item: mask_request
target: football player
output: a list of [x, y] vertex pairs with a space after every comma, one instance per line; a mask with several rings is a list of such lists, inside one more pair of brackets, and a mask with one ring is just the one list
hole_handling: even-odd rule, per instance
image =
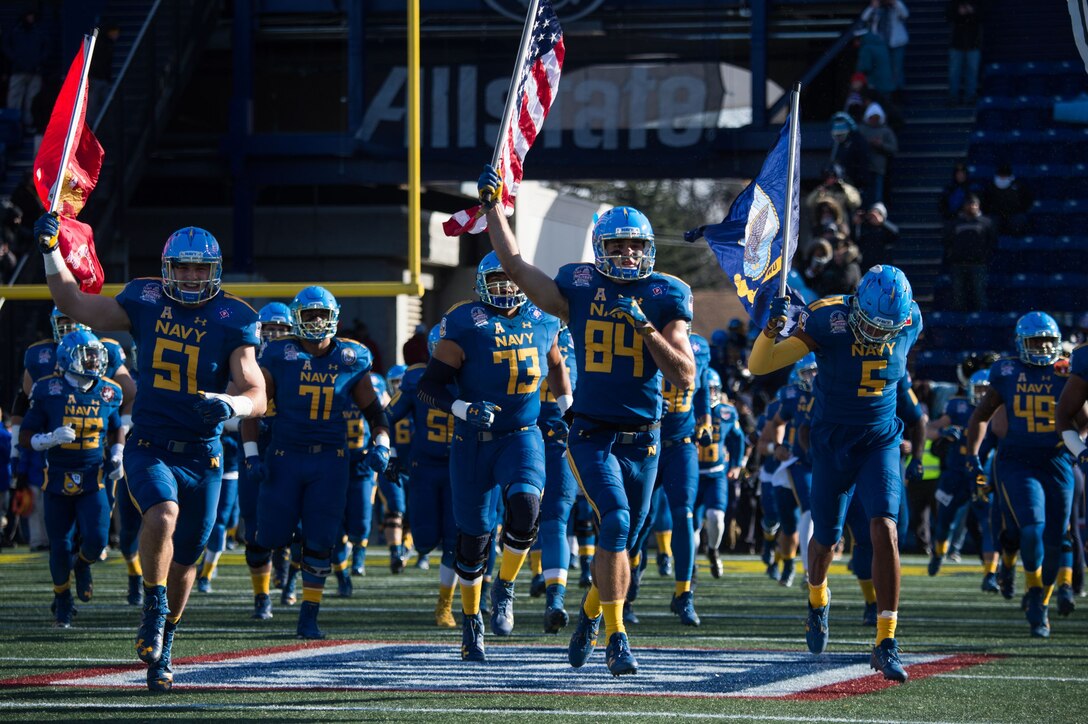
[[251, 567], [259, 569], [266, 582], [270, 578], [272, 550], [290, 544], [301, 522], [302, 549], [300, 563], [304, 590], [295, 634], [305, 640], [325, 637], [317, 623], [325, 582], [331, 571], [331, 556], [343, 521], [349, 481], [349, 462], [345, 413], [350, 403], [356, 404], [374, 431], [374, 443], [364, 461], [368, 469], [383, 472], [389, 459], [389, 423], [370, 379], [371, 355], [364, 345], [336, 337], [340, 306], [334, 296], [322, 287], [313, 286], [302, 289], [290, 303], [293, 336], [269, 342], [261, 352], [259, 363], [270, 398], [277, 405], [269, 446], [263, 461], [258, 452], [256, 420], [246, 420], [242, 427], [247, 474], [259, 483], [256, 543], [247, 554]]
[[[989, 369], [990, 387], [968, 420], [966, 471], [981, 484], [985, 484], [984, 470], [978, 454], [988, 420], [1003, 403], [1009, 411], [1006, 435], [999, 445], [993, 468], [1009, 511], [1019, 530], [1019, 547], [1027, 585], [1026, 614], [1032, 636], [1046, 638], [1050, 635], [1048, 607], [1055, 584], [1059, 587], [1059, 603], [1070, 611], [1072, 550], [1063, 550], [1072, 507], [1075, 456], [1064, 446], [1056, 428], [1056, 405], [1067, 378], [1054, 369], [1061, 350], [1061, 333], [1055, 320], [1044, 312], [1030, 312], [1019, 319], [1016, 326], [1017, 358], [1003, 359]], [[1083, 412], [1077, 420], [1078, 426], [1084, 423]]]
[[712, 577], [720, 578], [724, 570], [718, 553], [726, 530], [732, 481], [738, 480], [745, 463], [745, 438], [739, 423], [736, 409], [723, 394], [721, 376], [712, 368], [707, 371], [707, 383], [712, 425], [712, 445], [699, 448], [699, 487], [696, 499], [695, 520], [701, 522], [705, 516], [707, 536], [706, 550]]
[[803, 308], [793, 335], [776, 344], [776, 339], [784, 327], [789, 306], [787, 297], [774, 298], [767, 326], [754, 343], [748, 366], [754, 374], [765, 374], [794, 363], [810, 352], [815, 352], [820, 373], [815, 379], [815, 396], [810, 433], [812, 456], [811, 504], [814, 530], [809, 550], [809, 609], [806, 638], [811, 653], [820, 654], [827, 648], [829, 596], [827, 574], [855, 486], [868, 519], [873, 548], [873, 575], [879, 609], [876, 640], [869, 664], [891, 681], [904, 682], [909, 677], [901, 662], [895, 634], [900, 582], [896, 524], [899, 512], [902, 483], [899, 450], [904, 423], [895, 415], [899, 381], [906, 373], [906, 357], [921, 331], [922, 319], [907, 278], [897, 267], [876, 265], [865, 273], [855, 294], [822, 298]]
[[[69, 628], [74, 608], [69, 579], [74, 568], [77, 595], [81, 601], [89, 601], [93, 593], [91, 568], [107, 545], [110, 513], [103, 480], [102, 462], [106, 451], [113, 462], [112, 470], [119, 471], [124, 441], [119, 412], [123, 399], [121, 387], [104, 376], [108, 352], [91, 331], [79, 330], [65, 335], [57, 349], [57, 372], [36, 382], [31, 391], [29, 408], [20, 430], [21, 444], [26, 448], [47, 453], [48, 468], [43, 490], [45, 520], [50, 542], [50, 568], [54, 590], [53, 609], [56, 627]], [[72, 551], [77, 525], [81, 540], [78, 551]]]
[[1083, 416], [1084, 404], [1088, 396], [1088, 344], [1082, 344], [1072, 351], [1069, 361], [1069, 376], [1058, 402], [1056, 417], [1057, 429], [1069, 451], [1076, 456], [1082, 474], [1074, 500], [1074, 512], [1070, 524], [1070, 530], [1075, 558], [1073, 577], [1073, 589], [1083, 588], [1083, 559], [1075, 554], [1078, 549], [1084, 550], [1079, 534], [1079, 522], [1076, 518], [1078, 511], [1083, 510], [1083, 481], [1088, 475], [1088, 454], [1082, 438], [1085, 427], [1077, 424], [1078, 412]]
[[231, 526], [230, 520], [238, 502], [240, 440], [237, 437], [237, 424], [234, 430], [225, 429], [220, 439], [223, 451], [222, 476], [222, 484], [214, 524], [203, 555], [203, 559], [197, 581], [197, 590], [202, 593], [212, 593], [211, 579], [215, 576], [219, 559], [227, 546], [228, 530]]
[[757, 477], [759, 484], [759, 502], [761, 514], [762, 549], [761, 558], [766, 567], [765, 571], [770, 580], [779, 581], [779, 565], [782, 561], [782, 552], [777, 545], [780, 522], [776, 495], [773, 482], [775, 473], [780, 465], [776, 452], [783, 442], [784, 427], [774, 422], [778, 417], [782, 402], [776, 396], [768, 404], [757, 420], [756, 430], [760, 433], [754, 447], [760, 455]]
[[[152, 691], [168, 691], [172, 685], [172, 642], [196, 575], [194, 565], [210, 534], [221, 484], [222, 449], [219, 440], [223, 423], [232, 418], [263, 414], [266, 403], [264, 384], [256, 362], [257, 314], [247, 303], [221, 291], [222, 254], [215, 238], [203, 228], [187, 227], [172, 233], [163, 248], [161, 277], [137, 279], [128, 283], [116, 298], [84, 293], [64, 263], [58, 247], [59, 220], [55, 214], [43, 214], [33, 229], [44, 257], [48, 286], [59, 309], [76, 321], [104, 329], [130, 330], [137, 346], [137, 365], [145, 379], [136, 396], [126, 461], [130, 495], [142, 514], [139, 554], [145, 578], [143, 617], [136, 638], [137, 657], [149, 664], [147, 682]], [[229, 382], [237, 394], [226, 394]]]
[[[514, 582], [537, 535], [540, 518], [540, 500], [545, 478], [544, 442], [537, 420], [540, 412], [540, 383], [544, 372], [563, 412], [572, 398], [566, 368], [557, 343], [559, 321], [529, 303], [491, 252], [478, 264], [476, 278], [477, 302], [462, 302], [450, 309], [441, 321], [439, 341], [419, 385], [418, 397], [426, 404], [456, 416], [449, 464], [455, 517], [459, 531], [457, 559], [463, 609], [462, 659], [472, 661], [485, 661], [479, 599], [493, 530], [498, 522], [492, 510], [500, 499], [506, 508], [502, 529], [504, 548], [498, 576], [491, 589], [491, 631], [502, 636], [512, 633]], [[459, 398], [455, 398], [448, 387], [455, 381]]]
[[637, 662], [631, 652], [621, 613], [631, 577], [628, 550], [645, 522], [659, 459], [661, 400], [659, 374], [683, 390], [695, 384], [695, 362], [688, 337], [693, 305], [689, 287], [678, 279], [654, 273], [655, 251], [653, 229], [644, 214], [630, 207], [615, 207], [597, 218], [591, 234], [595, 262], [564, 265], [553, 279], [524, 259], [503, 213], [494, 206], [501, 193], [501, 179], [489, 165], [479, 179], [478, 188], [487, 212], [489, 238], [513, 281], [542, 309], [567, 321], [576, 347], [586, 353], [577, 357], [579, 386], [573, 408], [575, 416], [568, 441], [568, 454], [577, 480], [595, 513], [599, 532], [592, 585], [583, 601], [579, 621], [568, 648], [568, 658], [573, 667], [582, 667], [593, 653], [603, 617], [607, 642], [606, 663], [613, 676], [637, 673]]

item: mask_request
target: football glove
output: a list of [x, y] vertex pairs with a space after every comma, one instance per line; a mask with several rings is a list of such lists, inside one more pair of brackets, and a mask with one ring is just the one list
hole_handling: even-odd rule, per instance
[[921, 482], [924, 477], [924, 465], [923, 460], [919, 457], [912, 457], [907, 466], [905, 474], [907, 484], [911, 484]]
[[107, 462], [108, 472], [108, 479], [116, 481], [124, 477], [123, 462], [123, 445], [117, 443], [110, 451], [110, 455]]
[[992, 486], [990, 485], [981, 462], [978, 455], [971, 455], [966, 458], [965, 463], [965, 467], [969, 476], [975, 483], [975, 496], [977, 500], [980, 495], [984, 497], [992, 490]]
[[651, 330], [650, 323], [637, 301], [633, 298], [627, 297], [620, 297], [610, 305], [607, 314], [614, 318], [627, 321], [638, 332], [644, 334]]
[[383, 445], [373, 445], [365, 457], [363, 463], [367, 469], [379, 474], [385, 472], [389, 464], [390, 458], [390, 448]]
[[939, 430], [939, 435], [950, 442], [957, 442], [963, 438], [963, 430], [957, 426], [951, 425]]
[[58, 215], [55, 212], [51, 213], [45, 213], [38, 218], [33, 227], [33, 233], [42, 254], [49, 254], [54, 250], [58, 248], [59, 241], [58, 236], [60, 229], [60, 224]]
[[465, 417], [466, 421], [474, 426], [483, 430], [489, 429], [494, 422], [495, 418], [497, 412], [501, 411], [501, 407], [493, 403], [485, 401], [468, 403]]
[[234, 411], [230, 404], [215, 393], [205, 393], [201, 392], [201, 399], [194, 403], [193, 408], [201, 418], [204, 424], [211, 426], [224, 422], [234, 416]]
[[487, 163], [478, 180], [478, 195], [482, 206], [488, 210], [492, 209], [495, 205], [501, 201], [503, 184], [502, 180], [494, 167]]
[[50, 433], [40, 433], [33, 436], [31, 441], [33, 449], [37, 451], [44, 451], [59, 445], [70, 443], [75, 441], [77, 436], [73, 428], [66, 426], [60, 426]]
[[778, 336], [784, 328], [787, 320], [791, 300], [787, 297], [774, 297], [770, 305], [767, 324], [764, 329], [764, 333], [773, 338]]
[[708, 425], [698, 426], [696, 437], [699, 446], [704, 448], [709, 447], [713, 444], [712, 428]]
[[245, 458], [246, 473], [248, 480], [251, 484], [262, 484], [267, 478], [267, 471], [260, 456], [258, 455], [252, 455]]
[[402, 474], [406, 474], [407, 472], [399, 457], [390, 457], [388, 464], [384, 472], [385, 478], [391, 483], [399, 487], [403, 486]]

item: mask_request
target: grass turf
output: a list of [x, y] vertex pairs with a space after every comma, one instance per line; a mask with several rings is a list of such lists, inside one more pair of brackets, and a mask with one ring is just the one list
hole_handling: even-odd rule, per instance
[[[661, 721], [683, 719], [731, 721], [867, 721], [967, 722], [1084, 721], [1081, 699], [1088, 680], [1088, 604], [1070, 618], [1059, 618], [1052, 605], [1052, 637], [1049, 641], [1032, 640], [1016, 597], [1012, 602], [979, 592], [980, 570], [976, 563], [948, 564], [937, 578], [926, 577], [922, 558], [904, 560], [904, 579], [898, 636], [906, 653], [995, 654], [987, 662], [871, 693], [824, 701], [773, 700], [668, 696], [636, 697], [611, 695], [600, 651], [584, 676], [598, 677], [600, 694], [578, 695], [439, 692], [420, 690], [280, 690], [230, 691], [186, 690], [183, 672], [170, 695], [155, 696], [141, 690], [9, 685], [0, 688], [0, 719], [215, 719], [238, 718], [374, 721], [525, 721]], [[0, 555], [0, 681], [53, 672], [127, 664], [135, 660], [132, 645], [139, 610], [124, 604], [126, 569], [118, 556], [95, 566], [95, 600], [80, 607], [72, 629], [52, 629], [47, 554], [17, 552]], [[788, 590], [767, 579], [758, 559], [725, 557], [726, 576], [714, 581], [702, 560], [696, 599], [703, 626], [684, 629], [667, 609], [673, 582], [647, 570], [637, 607], [642, 623], [629, 629], [636, 657], [640, 646], [804, 651], [804, 597], [797, 585]], [[390, 575], [383, 555], [370, 556], [367, 576], [355, 579], [355, 595], [349, 599], [335, 598], [335, 582], [330, 578], [320, 622], [328, 637], [338, 639], [446, 643], [455, 659], [461, 631], [435, 629], [432, 615], [438, 567]], [[276, 605], [272, 622], [249, 620], [252, 599], [242, 554], [226, 553], [210, 594], [194, 593], [181, 624], [175, 659], [295, 643], [296, 609]], [[874, 630], [860, 626], [862, 603], [858, 587], [844, 566], [832, 568], [831, 652], [863, 652], [869, 647]], [[489, 635], [488, 648], [503, 645], [555, 646], [556, 657], [562, 661], [570, 628], [557, 638], [539, 633], [544, 601], [527, 596], [529, 572], [523, 571], [519, 584], [515, 635], [499, 643]], [[474, 677], [503, 677], [501, 666], [473, 668]], [[567, 610], [576, 611], [575, 570]]]

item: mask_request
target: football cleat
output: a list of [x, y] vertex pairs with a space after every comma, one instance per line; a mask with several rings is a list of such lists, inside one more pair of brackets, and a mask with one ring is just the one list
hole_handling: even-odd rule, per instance
[[547, 587], [543, 573], [538, 573], [533, 576], [530, 586], [530, 596], [534, 598], [538, 598], [544, 595]]
[[687, 591], [678, 596], [674, 594], [670, 604], [670, 609], [673, 613], [678, 615], [682, 624], [688, 626], [698, 627], [700, 624], [700, 619], [694, 608], [693, 595], [691, 591]]
[[544, 618], [544, 633], [557, 634], [569, 624], [569, 615], [565, 609], [565, 589], [558, 584], [552, 584], [546, 588], [547, 597]]
[[876, 627], [878, 615], [877, 612], [877, 605], [876, 601], [871, 603], [866, 603], [864, 609], [862, 623], [863, 626]]
[[350, 573], [345, 569], [336, 572], [337, 586], [337, 596], [343, 598], [353, 597], [353, 586]]
[[462, 633], [461, 656], [463, 661], [486, 662], [486, 656], [484, 644], [484, 635], [483, 618], [481, 612], [473, 615], [463, 614]]
[[761, 555], [761, 559], [765, 565], [769, 567], [775, 563], [774, 559], [775, 541], [764, 539]]
[[592, 556], [580, 556], [579, 561], [580, 570], [579, 585], [582, 588], [590, 588], [592, 585], [592, 572], [591, 568], [592, 564]]
[[606, 664], [612, 676], [632, 675], [637, 673], [637, 663], [630, 649], [626, 633], [620, 632], [614, 632], [610, 638], [606, 652]]
[[816, 655], [822, 654], [826, 649], [829, 636], [829, 622], [830, 592], [828, 605], [814, 609], [808, 601], [808, 615], [806, 621], [806, 641], [809, 651]]
[[358, 576], [366, 576], [365, 565], [366, 548], [356, 545], [352, 551], [352, 559], [351, 574]]
[[161, 657], [163, 644], [163, 632], [169, 610], [166, 595], [165, 586], [157, 586], [152, 589], [145, 589], [144, 601], [141, 624], [138, 630], [135, 644], [137, 656], [146, 663], [154, 663]]
[[212, 588], [208, 577], [200, 576], [197, 581], [197, 590], [201, 593], [212, 593]]
[[54, 617], [54, 627], [67, 629], [71, 627], [74, 610], [74, 601], [70, 590], [66, 590], [61, 593], [55, 593], [53, 605], [51, 607]]
[[622, 617], [624, 624], [629, 625], [639, 625], [640, 620], [637, 614], [633, 609], [633, 605], [631, 601], [625, 601], [623, 608]]
[[673, 563], [672, 556], [664, 554], [658, 553], [656, 557], [656, 562], [659, 574], [662, 577], [671, 577], [673, 574]]
[[415, 568], [422, 570], [430, 570], [430, 564], [428, 556], [425, 554], [419, 554], [415, 564]]
[[603, 619], [603, 614], [591, 619], [584, 611], [584, 598], [579, 608], [579, 619], [568, 646], [568, 660], [572, 667], [579, 668], [585, 664], [595, 648], [601, 623]]
[[1056, 595], [1059, 615], [1063, 616], [1068, 616], [1075, 611], [1075, 597], [1072, 587], [1068, 584], [1063, 584], [1056, 589]]
[[141, 575], [129, 575], [128, 580], [127, 603], [132, 606], [141, 606], [143, 603], [144, 592], [143, 579]]
[[998, 582], [996, 573], [986, 573], [981, 584], [981, 591], [989, 593], [998, 593], [1000, 589]]
[[711, 576], [716, 579], [720, 578], [723, 573], [723, 566], [720, 559], [719, 553], [717, 549], [708, 549], [707, 556], [709, 563], [709, 567]]
[[273, 618], [271, 599], [268, 593], [260, 593], [255, 596], [254, 605], [254, 611], [252, 618], [258, 620], [268, 620]]
[[902, 664], [897, 643], [894, 638], [886, 638], [878, 645], [873, 647], [870, 660], [870, 667], [874, 670], [882, 672], [885, 679], [901, 683], [906, 682], [909, 676]]
[[514, 581], [505, 581], [500, 578], [492, 586], [490, 593], [492, 607], [490, 617], [490, 623], [492, 634], [499, 636], [507, 636], [511, 634], [514, 626], [513, 602], [514, 598]]
[[783, 587], [791, 587], [795, 579], [795, 559], [784, 559], [782, 563], [782, 569], [778, 581]]
[[320, 607], [319, 603], [304, 600], [300, 607], [299, 616], [296, 630], [296, 634], [298, 638], [311, 640], [324, 639], [326, 635], [318, 628], [317, 619]]
[[943, 557], [935, 553], [932, 553], [928, 564], [927, 571], [929, 576], [936, 576], [940, 569], [943, 561]]
[[768, 578], [775, 581], [779, 581], [778, 563], [772, 560], [772, 562], [767, 565], [765, 572]]
[[1006, 600], [1011, 600], [1015, 594], [1015, 569], [1006, 566], [1003, 560], [1000, 562], [996, 577], [1001, 594]]
[[403, 546], [390, 546], [390, 572], [395, 575], [403, 573], [406, 567], [406, 555]]
[[297, 603], [296, 584], [297, 571], [291, 570], [284, 582], [280, 597], [281, 605], [289, 606]]
[[1024, 598], [1026, 603], [1025, 612], [1030, 626], [1031, 636], [1039, 638], [1050, 638], [1050, 629], [1048, 617], [1048, 606], [1043, 603], [1043, 589], [1039, 587], [1034, 587], [1029, 589]]
[[147, 672], [147, 683], [149, 691], [156, 693], [165, 693], [171, 691], [173, 680], [173, 673], [171, 665], [172, 655], [172, 646], [176, 629], [176, 624], [166, 624], [163, 634], [163, 642], [161, 655], [158, 660], [150, 665]]
[[76, 594], [79, 599], [84, 602], [90, 601], [93, 595], [93, 582], [90, 564], [84, 562], [82, 558], [78, 556], [73, 567], [75, 582]]

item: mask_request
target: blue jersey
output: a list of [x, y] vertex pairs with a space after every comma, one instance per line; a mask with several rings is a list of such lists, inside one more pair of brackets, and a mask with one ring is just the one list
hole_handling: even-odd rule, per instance
[[889, 341], [878, 344], [857, 341], [847, 320], [852, 298], [848, 296], [831, 296], [812, 302], [800, 315], [797, 326], [818, 344], [815, 353], [819, 372], [814, 381], [814, 397], [813, 423], [826, 422], [850, 425], [886, 425], [894, 418], [896, 411], [898, 382], [906, 373], [907, 356], [922, 329], [922, 317], [917, 304], [913, 302], [909, 322]]
[[[556, 396], [551, 392], [546, 376], [541, 382], [540, 393], [541, 410], [538, 423], [542, 430], [551, 429], [563, 418], [558, 406]], [[574, 389], [577, 376], [577, 367], [572, 339], [568, 328], [564, 327], [559, 332], [557, 340], [570, 380], [571, 389]]]
[[116, 297], [129, 319], [137, 350], [137, 366], [142, 372], [142, 384], [133, 409], [133, 427], [168, 439], [209, 442], [220, 436], [222, 424], [206, 424], [194, 407], [202, 392], [224, 393], [230, 376], [230, 357], [237, 348], [248, 345], [257, 348], [260, 344], [257, 329], [257, 312], [244, 301], [223, 291], [201, 306], [185, 306], [164, 295], [162, 278], [144, 278], [130, 281]]
[[[29, 346], [24, 354], [24, 367], [29, 374], [32, 381], [36, 381], [52, 374], [56, 369], [56, 353], [57, 343], [50, 339], [43, 339]], [[126, 357], [122, 347], [115, 339], [99, 338], [107, 353], [107, 364], [105, 376], [112, 378], [120, 367], [126, 363]]]
[[[774, 419], [776, 415], [780, 417], [781, 402], [776, 398], [769, 402], [764, 412], [758, 419], [754, 434], [756, 443], [757, 443], [767, 422]], [[762, 455], [760, 469], [769, 476], [774, 473], [780, 462], [773, 454], [769, 454], [764, 450], [758, 450]]]
[[736, 466], [743, 455], [745, 447], [743, 432], [739, 424], [739, 417], [735, 408], [731, 404], [719, 403], [711, 409], [711, 424], [713, 444], [707, 447], [698, 447], [698, 454], [700, 474], [724, 473], [728, 468]]
[[1040, 366], [1026, 364], [1016, 357], [997, 361], [990, 369], [990, 387], [999, 393], [1007, 408], [1008, 430], [1001, 447], [1023, 447], [1037, 449], [1064, 448], [1055, 427], [1055, 416], [1057, 401], [1068, 377], [1059, 374], [1052, 365]]
[[[272, 429], [272, 445], [287, 449], [306, 449], [315, 444], [344, 447], [349, 446], [348, 431], [354, 405], [351, 395], [353, 388], [371, 368], [371, 357], [367, 347], [352, 341], [334, 337], [325, 352], [317, 357], [306, 351], [297, 339], [281, 339], [270, 342], [260, 356], [258, 364], [268, 372], [273, 382], [276, 405], [276, 416]], [[361, 434], [357, 447], [362, 448]]]
[[945, 413], [949, 418], [949, 426], [959, 429], [963, 433], [960, 440], [948, 446], [944, 459], [945, 470], [963, 470], [967, 453], [966, 442], [966, 427], [976, 407], [964, 397], [954, 397], [946, 404]]
[[663, 440], [676, 440], [694, 436], [697, 417], [700, 419], [709, 414], [708, 397], [705, 383], [707, 370], [709, 369], [709, 346], [705, 339], [697, 335], [691, 335], [691, 341], [695, 362], [694, 386], [685, 390], [676, 387], [662, 377], [662, 394], [667, 410], [663, 415], [661, 421], [661, 435]]
[[778, 395], [778, 401], [780, 405], [778, 416], [787, 423], [784, 436], [784, 441], [790, 448], [793, 455], [803, 460], [807, 460], [808, 454], [801, 444], [800, 439], [800, 428], [810, 424], [810, 417], [814, 404], [814, 398], [811, 393], [802, 389], [799, 385], [789, 384], [780, 389]]
[[661, 330], [677, 319], [689, 322], [692, 318], [692, 299], [689, 285], [674, 277], [658, 273], [627, 283], [615, 281], [603, 275], [590, 262], [562, 266], [554, 280], [568, 303], [570, 329], [576, 348], [585, 352], [577, 358], [579, 384], [576, 390], [574, 404], [575, 413], [614, 424], [642, 425], [658, 420], [661, 414], [660, 371], [652, 357], [645, 349], [642, 337], [625, 321], [607, 315], [612, 303], [621, 296], [636, 298], [642, 310], [655, 328]]
[[440, 328], [440, 338], [456, 343], [463, 351], [464, 359], [457, 375], [460, 398], [471, 402], [488, 401], [500, 406], [490, 430], [499, 434], [536, 424], [540, 414], [540, 383], [548, 368], [547, 356], [557, 337], [560, 321], [529, 303], [523, 304], [512, 317], [507, 317], [498, 310], [481, 302], [466, 301], [453, 306], [443, 317]]
[[896, 416], [900, 418], [907, 427], [913, 425], [923, 418], [924, 411], [916, 395], [913, 390], [912, 381], [908, 373], [900, 379], [897, 386], [896, 411]]
[[1078, 376], [1087, 381], [1088, 381], [1088, 343], [1080, 345], [1074, 349], [1070, 358], [1070, 373]]
[[[389, 416], [391, 421], [397, 421], [397, 425], [410, 420], [413, 426], [413, 435], [411, 441], [410, 456], [413, 461], [421, 458], [442, 459], [449, 458], [449, 448], [453, 433], [454, 418], [451, 414], [425, 404], [417, 396], [418, 386], [426, 368], [425, 364], [417, 364], [407, 369], [402, 380], [400, 388], [390, 404]], [[451, 384], [448, 389], [453, 395], [457, 394], [457, 387]]]
[[[102, 463], [106, 432], [120, 427], [120, 409], [123, 396], [120, 386], [108, 378], [100, 378], [87, 391], [83, 391], [66, 380], [59, 372], [34, 383], [30, 398], [30, 405], [21, 428], [34, 433], [50, 432], [61, 426], [69, 426], [76, 432], [76, 439], [72, 442], [55, 446], [47, 451], [46, 456], [50, 468], [68, 471], [80, 471], [97, 467]], [[94, 480], [83, 480], [83, 490], [95, 490], [98, 486], [97, 475]], [[64, 481], [65, 493], [74, 484], [80, 484], [80, 480], [70, 481]]]

